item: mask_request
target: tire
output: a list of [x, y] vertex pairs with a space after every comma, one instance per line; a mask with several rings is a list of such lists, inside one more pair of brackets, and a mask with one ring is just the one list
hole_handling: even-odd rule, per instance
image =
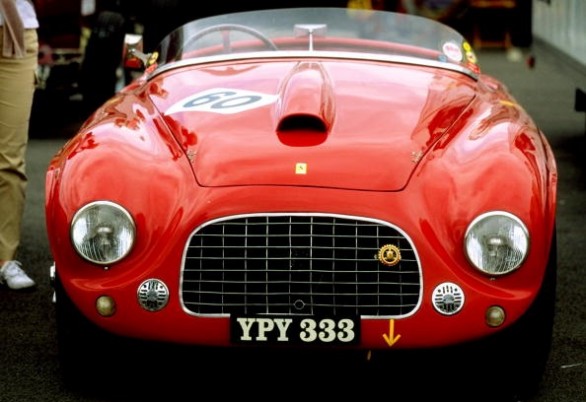
[[[548, 361], [552, 343], [555, 310], [557, 279], [557, 238], [554, 225], [554, 232], [545, 275], [538, 295], [526, 313], [513, 325], [488, 340], [483, 342], [475, 349], [482, 358], [476, 361], [487, 364], [478, 367], [478, 373], [482, 373], [484, 385], [493, 384], [495, 389], [495, 395], [492, 400], [507, 401], [522, 401], [534, 397], [537, 393]], [[474, 357], [474, 351], [468, 354]]]
[[104, 386], [104, 373], [108, 373], [108, 377], [116, 378], [115, 372], [120, 368], [119, 359], [122, 355], [123, 347], [122, 340], [98, 327], [82, 315], [69, 298], [57, 277], [55, 283], [56, 307], [55, 312], [57, 331], [58, 356], [61, 379], [67, 387], [78, 391], [87, 390], [96, 391]]
[[529, 400], [537, 394], [546, 368], [552, 343], [556, 296], [557, 260], [557, 242], [555, 228], [546, 270], [539, 293], [525, 314], [513, 325], [488, 338], [450, 347], [415, 350], [408, 350], [382, 353], [374, 358], [370, 375], [373, 379], [382, 374], [379, 383], [384, 385], [381, 390], [388, 388], [388, 379], [384, 381], [391, 367], [401, 367], [397, 374], [393, 373], [393, 381], [399, 384], [412, 382], [413, 373], [427, 385], [413, 390], [423, 399], [437, 400], [442, 395], [449, 395], [449, 401], [515, 402]]
[[521, 320], [508, 331], [503, 334], [503, 338], [500, 342], [501, 351], [508, 347], [508, 356], [509, 377], [514, 381], [511, 385], [513, 399], [525, 400], [534, 396], [537, 392], [547, 365], [552, 344], [555, 310], [557, 279], [557, 238], [554, 225], [554, 231], [547, 268], [540, 292], [531, 307]]

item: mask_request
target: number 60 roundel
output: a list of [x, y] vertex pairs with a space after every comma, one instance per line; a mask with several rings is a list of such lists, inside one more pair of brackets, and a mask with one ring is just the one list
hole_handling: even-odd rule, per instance
[[224, 114], [231, 114], [253, 109], [258, 108], [273, 103], [277, 100], [277, 96], [263, 93], [239, 89], [219, 88], [214, 88], [188, 96], [172, 105], [166, 112], [167, 115], [180, 112], [210, 112]]

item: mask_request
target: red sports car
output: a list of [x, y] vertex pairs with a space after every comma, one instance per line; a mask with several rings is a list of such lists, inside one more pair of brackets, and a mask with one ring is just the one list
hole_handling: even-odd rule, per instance
[[525, 396], [536, 390], [547, 361], [555, 313], [557, 164], [547, 139], [499, 80], [482, 73], [471, 45], [456, 31], [433, 20], [392, 12], [326, 7], [250, 11], [197, 19], [170, 33], [153, 53], [128, 52], [146, 67], [133, 82], [96, 110], [49, 164], [46, 180], [46, 215], [48, 236], [54, 261], [50, 274], [54, 286], [60, 359], [67, 375], [88, 376], [86, 369], [108, 365], [108, 356], [122, 351], [111, 346], [115, 339], [138, 340], [232, 354], [269, 352], [268, 356], [346, 356], [355, 364], [396, 371], [396, 359], [417, 355], [448, 353], [446, 360], [436, 360], [426, 368], [447, 380], [468, 373], [487, 389]]

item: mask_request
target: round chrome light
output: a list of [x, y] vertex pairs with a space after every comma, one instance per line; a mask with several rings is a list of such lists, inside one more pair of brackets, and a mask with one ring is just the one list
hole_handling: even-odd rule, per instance
[[509, 213], [501, 211], [493, 211], [479, 216], [471, 223], [466, 232], [464, 242], [465, 254], [472, 265], [481, 272], [490, 275], [502, 275], [512, 272], [520, 267], [528, 254], [529, 246], [529, 236], [527, 228], [520, 219]]
[[104, 265], [111, 264], [118, 261], [128, 255], [134, 243], [135, 237], [135, 224], [130, 214], [122, 206], [106, 201], [96, 201], [82, 207], [74, 216], [71, 225], [71, 240], [75, 249], [82, 258], [94, 263]]
[[148, 279], [141, 283], [138, 288], [137, 293], [138, 302], [145, 310], [154, 312], [162, 309], [167, 305], [169, 298], [169, 292], [167, 286], [161, 281], [157, 279]]
[[464, 304], [465, 298], [463, 290], [456, 284], [449, 282], [438, 284], [432, 294], [432, 303], [436, 311], [444, 315], [451, 315], [455, 314], [461, 310]]

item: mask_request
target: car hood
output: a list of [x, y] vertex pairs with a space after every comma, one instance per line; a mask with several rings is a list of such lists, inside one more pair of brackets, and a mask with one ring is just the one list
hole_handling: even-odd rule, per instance
[[379, 191], [396, 191], [404, 188], [416, 166], [431, 146], [448, 130], [455, 130], [474, 94], [475, 80], [457, 72], [419, 66], [329, 60], [325, 61], [277, 61], [216, 66], [189, 66], [169, 71], [154, 78], [149, 87], [149, 96], [189, 156], [199, 185], [206, 186], [279, 185], [311, 186]]

